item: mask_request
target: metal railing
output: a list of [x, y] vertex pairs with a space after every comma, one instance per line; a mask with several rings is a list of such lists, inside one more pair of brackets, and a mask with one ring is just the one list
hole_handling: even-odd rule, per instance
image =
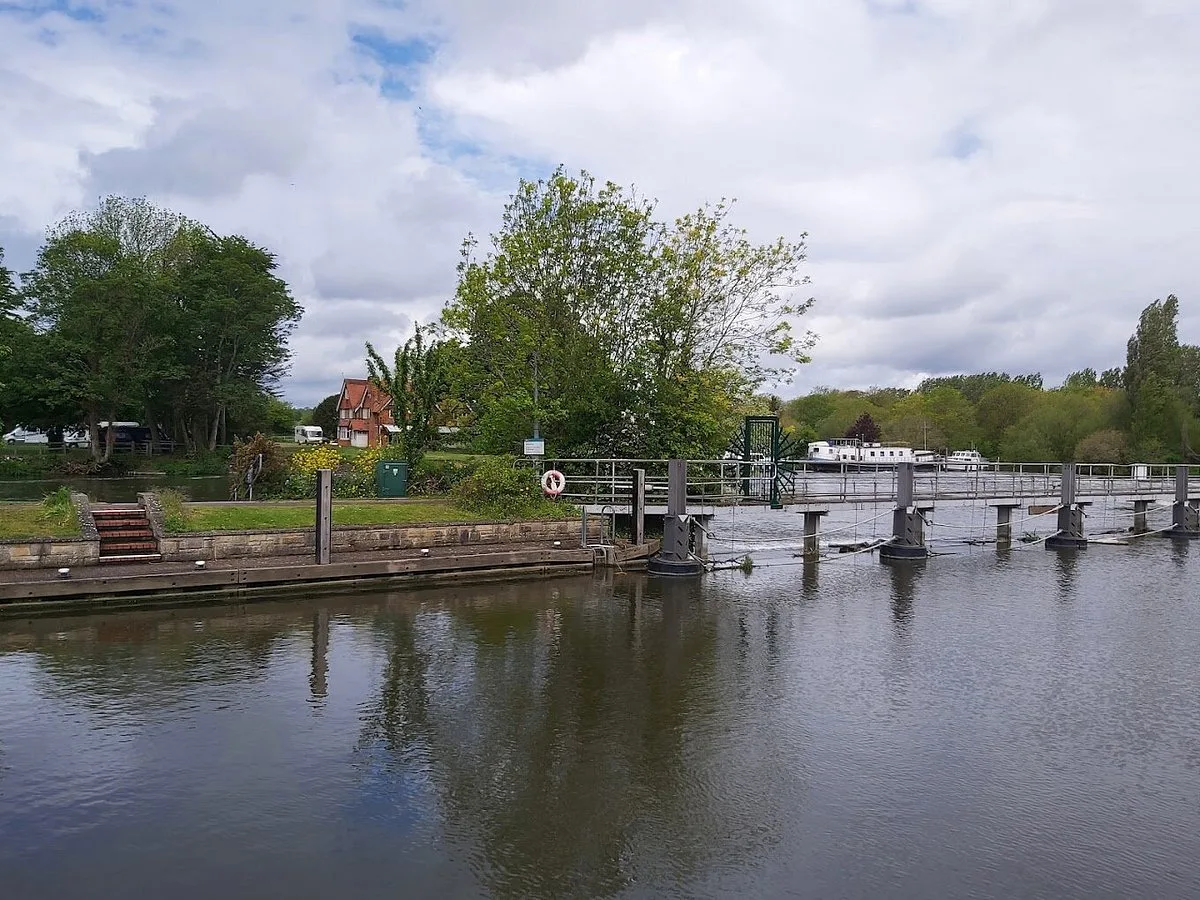
[[[915, 472], [914, 497], [919, 500], [970, 500], [1054, 497], [1061, 492], [1062, 463], [990, 463], [969, 471], [949, 471], [942, 467]], [[562, 498], [575, 504], [625, 506], [631, 502], [634, 469], [645, 469], [647, 505], [666, 505], [668, 460], [600, 459], [548, 459], [540, 463], [542, 469], [557, 469], [567, 477]], [[894, 501], [896, 494], [896, 471], [892, 469], [862, 470], [846, 466], [835, 470], [801, 461], [782, 461], [778, 467], [786, 471], [788, 488], [781, 498], [785, 503], [880, 503]], [[687, 497], [689, 505], [725, 505], [747, 501], [766, 501], [777, 469], [770, 463], [723, 459], [688, 461]], [[1077, 497], [1166, 495], [1174, 493], [1176, 465], [1141, 465], [1077, 464]], [[1200, 475], [1200, 466], [1189, 469], [1193, 477]]]

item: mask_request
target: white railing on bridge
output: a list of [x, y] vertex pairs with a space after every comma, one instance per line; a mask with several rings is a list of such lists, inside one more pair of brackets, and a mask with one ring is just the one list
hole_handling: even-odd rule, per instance
[[[1062, 463], [991, 463], [973, 471], [919, 470], [915, 473], [914, 496], [917, 500], [978, 500], [1002, 498], [1048, 498], [1060, 495]], [[567, 482], [562, 498], [576, 504], [624, 506], [631, 502], [634, 469], [645, 469], [647, 505], [666, 505], [668, 460], [604, 459], [546, 459], [540, 466], [563, 471]], [[802, 461], [784, 461], [779, 466], [784, 472], [781, 500], [789, 504], [822, 503], [889, 503], [896, 497], [896, 470], [817, 469]], [[688, 461], [688, 505], [719, 505], [768, 500], [774, 471], [770, 462], [721, 459]], [[1175, 488], [1175, 465], [1142, 465], [1077, 464], [1076, 497], [1172, 495]], [[1193, 477], [1200, 475], [1200, 467], [1190, 468]]]

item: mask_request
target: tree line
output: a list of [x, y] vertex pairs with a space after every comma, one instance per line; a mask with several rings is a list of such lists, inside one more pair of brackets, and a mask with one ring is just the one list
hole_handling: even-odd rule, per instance
[[95, 461], [105, 463], [114, 450], [115, 430], [101, 431], [101, 422], [136, 420], [151, 428], [152, 440], [174, 441], [193, 453], [227, 443], [230, 435], [269, 428], [280, 412], [274, 390], [289, 366], [288, 339], [302, 312], [277, 274], [275, 254], [240, 235], [221, 235], [206, 226], [141, 199], [109, 197], [91, 211], [73, 214], [50, 228], [32, 270], [18, 278], [0, 268], [0, 421], [41, 428], [86, 427]]
[[781, 405], [783, 421], [800, 439], [856, 436], [939, 450], [977, 448], [987, 457], [1010, 461], [1070, 461], [1107, 463], [1200, 461], [1195, 448], [1200, 445], [1200, 348], [1179, 343], [1177, 328], [1179, 300], [1173, 295], [1146, 306], [1128, 343], [1125, 365], [1102, 370], [1087, 368], [1070, 374], [1060, 386], [1045, 388], [1040, 374], [977, 373], [927, 379], [912, 391], [895, 388], [875, 388], [864, 391], [821, 388]]

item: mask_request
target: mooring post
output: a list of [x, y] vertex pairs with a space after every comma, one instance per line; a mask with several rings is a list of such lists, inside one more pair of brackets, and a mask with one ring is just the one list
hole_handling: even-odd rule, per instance
[[1072, 463], [1064, 463], [1062, 469], [1060, 504], [1057, 516], [1058, 532], [1046, 540], [1045, 547], [1052, 550], [1065, 549], [1087, 549], [1087, 540], [1084, 534], [1082, 506], [1076, 503], [1076, 465]]
[[1147, 516], [1147, 510], [1150, 502], [1146, 500], [1133, 500], [1134, 511], [1133, 530], [1133, 534], [1143, 534], [1148, 531]]
[[589, 517], [587, 507], [583, 506], [581, 509], [581, 547], [586, 549], [588, 546], [588, 533]]
[[1166, 533], [1170, 536], [1190, 539], [1200, 537], [1200, 514], [1195, 505], [1189, 502], [1189, 466], [1179, 464], [1176, 468], [1176, 482], [1175, 499], [1172, 510], [1172, 529]]
[[633, 484], [631, 506], [632, 531], [633, 545], [640, 546], [645, 543], [645, 514], [646, 492], [646, 469], [633, 469]]
[[675, 459], [668, 462], [668, 489], [667, 512], [664, 523], [664, 537], [660, 553], [650, 559], [647, 565], [648, 571], [654, 574], [673, 575], [698, 575], [703, 573], [703, 564], [689, 553], [692, 523], [687, 515], [687, 461]]
[[332, 518], [331, 514], [332, 498], [332, 470], [328, 469], [317, 470], [316, 523], [315, 547], [316, 563], [322, 565], [329, 564], [331, 560], [331, 530]]
[[810, 506], [803, 509], [804, 525], [803, 558], [809, 561], [816, 560], [820, 554], [819, 539], [821, 518], [829, 512], [829, 506], [816, 507]]
[[893, 514], [892, 539], [879, 547], [880, 559], [901, 560], [922, 560], [928, 558], [928, 550], [925, 544], [923, 527], [924, 523], [922, 512], [914, 506], [914, 465], [911, 461], [897, 464], [897, 485], [896, 504]]
[[997, 547], [1011, 547], [1012, 535], [1011, 519], [1013, 510], [1019, 507], [1019, 503], [1000, 502], [996, 507], [997, 512], [996, 539]]

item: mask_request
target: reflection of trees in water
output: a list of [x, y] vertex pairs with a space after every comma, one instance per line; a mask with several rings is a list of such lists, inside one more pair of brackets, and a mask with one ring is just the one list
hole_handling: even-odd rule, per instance
[[[759, 709], [763, 700], [731, 675], [737, 663], [736, 634], [696, 597], [697, 583], [634, 579], [619, 581], [616, 591], [576, 580], [557, 597], [552, 582], [489, 590], [476, 600], [392, 616], [390, 653], [378, 702], [364, 719], [360, 752], [392, 755], [392, 764], [420, 767], [438, 799], [438, 818], [449, 842], [469, 849], [476, 873], [490, 892], [505, 896], [608, 896], [659, 869], [676, 881], [710, 868], [720, 856], [741, 864], [772, 839], [772, 783], [729, 746], [748, 708]], [[750, 735], [766, 766], [785, 765], [770, 749], [771, 735]]]
[[38, 669], [45, 677], [40, 685], [48, 697], [96, 709], [126, 708], [141, 711], [186, 702], [199, 684], [225, 685], [263, 678], [278, 643], [305, 626], [304, 618], [294, 613], [221, 614], [197, 610], [174, 613], [123, 613], [71, 622], [43, 622], [21, 634], [10, 633], [4, 645], [34, 651]]

